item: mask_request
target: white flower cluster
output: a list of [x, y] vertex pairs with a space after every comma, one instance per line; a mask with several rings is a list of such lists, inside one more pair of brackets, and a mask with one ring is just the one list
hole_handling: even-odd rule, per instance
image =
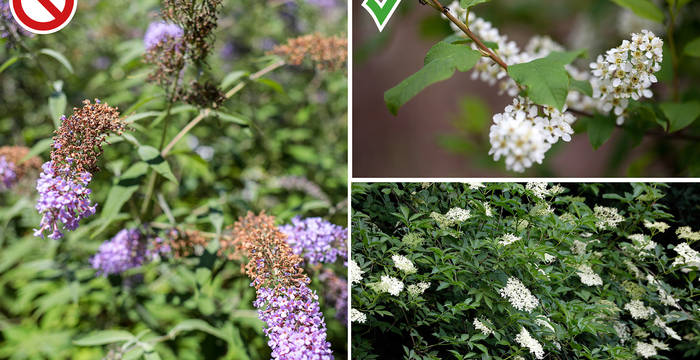
[[481, 182], [467, 182], [468, 185], [471, 190], [477, 190], [481, 188], [483, 188], [486, 186]]
[[482, 334], [487, 335], [487, 336], [493, 334], [493, 330], [492, 330], [479, 320], [480, 319], [475, 318], [473, 321], [473, 324], [476, 329], [482, 332]]
[[700, 240], [700, 232], [693, 232], [690, 226], [683, 226], [685, 227], [681, 227], [676, 230], [676, 234], [678, 235], [679, 239], [683, 239], [691, 241], [695, 241]]
[[635, 348], [636, 353], [645, 358], [650, 358], [648, 357], [656, 356], [658, 353], [655, 346], [654, 345], [638, 341]]
[[490, 218], [493, 214], [492, 209], [489, 203], [485, 201], [481, 201], [481, 203], [484, 208], [485, 215]]
[[541, 201], [535, 205], [530, 211], [530, 215], [533, 216], [543, 217], [554, 213], [554, 211], [550, 204], [544, 201]]
[[364, 273], [357, 264], [354, 260], [350, 259], [348, 263], [348, 274], [350, 282], [351, 285], [356, 283], [360, 283], [361, 279], [362, 281], [362, 276]]
[[628, 259], [625, 259], [624, 262], [627, 267], [629, 271], [633, 273], [637, 279], [643, 279], [644, 277], [640, 270], [638, 268], [633, 262]]
[[620, 339], [620, 343], [625, 344], [626, 340], [630, 339], [630, 332], [628, 327], [625, 323], [618, 321], [616, 321], [613, 325], [613, 327], [617, 334]]
[[520, 333], [516, 336], [515, 341], [523, 347], [528, 348], [530, 352], [534, 355], [536, 359], [544, 359], [544, 351], [542, 346], [537, 340], [533, 338], [530, 334], [525, 328], [521, 328]]
[[677, 251], [678, 255], [674, 260], [671, 266], [683, 266], [682, 271], [687, 273], [692, 270], [692, 267], [696, 268], [700, 268], [700, 257], [697, 251], [691, 248], [688, 243], [682, 243], [678, 245], [672, 250]]
[[350, 313], [350, 321], [352, 322], [365, 323], [366, 321], [366, 315], [358, 310], [354, 309], [351, 308]]
[[640, 256], [647, 256], [652, 255], [649, 253], [654, 251], [657, 245], [657, 243], [653, 241], [647, 236], [643, 234], [633, 234], [628, 236], [628, 238], [633, 241], [633, 245], [635, 249]]
[[461, 208], [455, 207], [456, 208], [451, 208], [445, 215], [448, 219], [453, 221], [457, 223], [463, 222], [470, 218], [471, 214], [469, 210], [466, 210]]
[[680, 309], [680, 305], [678, 304], [678, 300], [674, 298], [662, 287], [661, 283], [657, 280], [651, 275], [647, 275], [646, 278], [650, 285], [656, 287], [658, 292], [659, 298], [662, 304]]
[[654, 321], [654, 325], [659, 327], [663, 329], [669, 337], [670, 337], [676, 340], [681, 340], [681, 337], [660, 318], [656, 317]]
[[385, 275], [383, 275], [380, 282], [375, 283], [373, 287], [375, 291], [380, 292], [387, 292], [392, 295], [398, 296], [404, 287], [404, 283], [400, 280], [396, 278]]
[[407, 287], [407, 292], [408, 290], [409, 294], [415, 297], [420, 295], [424, 293], [430, 286], [430, 282], [420, 282], [417, 284], [412, 284]]
[[547, 253], [545, 253], [544, 256], [544, 262], [548, 264], [549, 264], [556, 260], [556, 257]]
[[605, 207], [596, 205], [594, 208], [594, 215], [598, 220], [596, 223], [596, 227], [600, 229], [610, 229], [615, 228], [618, 224], [624, 220], [622, 216], [618, 212], [617, 208]]
[[644, 221], [644, 226], [649, 229], [651, 230], [655, 230], [661, 233], [665, 232], [670, 226], [666, 223], [664, 222], [660, 222], [656, 221], [652, 222], [647, 220]]
[[547, 151], [561, 139], [567, 142], [571, 140], [571, 136], [574, 132], [571, 126], [576, 119], [572, 114], [566, 112], [566, 107], [561, 111], [550, 106], [539, 107], [528, 99], [519, 96], [513, 99], [513, 104], [506, 107], [503, 113], [494, 115], [489, 135], [491, 147], [488, 155], [493, 155], [495, 161], [499, 161], [501, 157], [505, 157], [506, 169], [522, 173], [534, 163], [541, 164]]
[[589, 286], [599, 286], [603, 285], [602, 278], [597, 274], [593, 272], [592, 268], [588, 265], [580, 265], [578, 268], [578, 273], [577, 273], [580, 278], [582, 283]]
[[641, 300], [632, 300], [624, 306], [624, 309], [629, 311], [633, 319], [648, 319], [651, 315], [655, 313], [654, 309], [650, 307], [646, 307]]
[[651, 98], [653, 94], [649, 87], [658, 80], [654, 74], [660, 70], [663, 57], [663, 40], [647, 30], [642, 30], [642, 33], [633, 33], [631, 41], [625, 39], [619, 47], [608, 50], [605, 56], [599, 55], [596, 62], [590, 64], [593, 76], [591, 83], [593, 90], [593, 97], [600, 101], [599, 109], [606, 112], [613, 110], [617, 118], [617, 125], [623, 125], [630, 99], [637, 100], [641, 98]]
[[551, 324], [551, 320], [545, 316], [543, 315], [538, 315], [534, 322], [538, 325], [546, 328], [553, 332], [555, 332], [554, 328]]
[[571, 250], [572, 253], [578, 255], [584, 255], [586, 252], [587, 243], [581, 241], [577, 239], [578, 240], [574, 240]]
[[407, 257], [400, 255], [393, 255], [392, 257], [395, 267], [402, 271], [406, 274], [412, 274], [417, 272], [417, 270], [414, 265]]
[[511, 277], [507, 281], [507, 283], [505, 287], [499, 290], [500, 295], [511, 303], [512, 306], [519, 310], [529, 312], [535, 309], [539, 305], [539, 301], [517, 278]]
[[520, 237], [513, 234], [508, 233], [500, 237], [501, 240], [498, 243], [499, 245], [506, 246], [522, 239]]
[[532, 191], [535, 196], [541, 199], [543, 199], [550, 194], [547, 188], [548, 184], [545, 182], [529, 182], [527, 183], [526, 184], [526, 190]]

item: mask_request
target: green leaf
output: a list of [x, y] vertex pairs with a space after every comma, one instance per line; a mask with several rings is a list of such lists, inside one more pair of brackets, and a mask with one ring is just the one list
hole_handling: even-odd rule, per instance
[[660, 108], [669, 121], [669, 127], [668, 132], [671, 133], [682, 129], [692, 124], [700, 115], [700, 101], [695, 100], [683, 103], [664, 103], [660, 104]]
[[610, 138], [615, 127], [615, 120], [608, 116], [604, 116], [599, 114], [595, 114], [592, 118], [588, 118], [588, 131], [589, 139], [593, 148], [597, 150], [598, 148]]
[[49, 98], [48, 104], [49, 110], [49, 114], [54, 123], [56, 129], [59, 129], [61, 116], [65, 115], [65, 112], [67, 104], [67, 100], [66, 96], [62, 91], [58, 91], [53, 93]]
[[664, 19], [664, 14], [662, 10], [649, 0], [611, 0], [620, 6], [624, 7], [630, 10], [640, 17], [654, 21], [659, 23], [663, 23]]
[[224, 89], [228, 88], [231, 85], [244, 76], [248, 75], [248, 73], [244, 71], [233, 71], [225, 76], [220, 85], [221, 88]]
[[53, 138], [46, 138], [36, 143], [30, 150], [25, 157], [20, 160], [20, 164], [32, 157], [44, 153], [50, 149], [53, 142]]
[[[692, 40], [688, 43], [686, 45], [683, 52], [686, 55], [696, 57], [700, 57], [700, 37], [696, 37], [696, 38]], [[0, 72], [2, 71], [0, 68]]]
[[177, 184], [178, 182], [171, 170], [171, 169], [167, 161], [161, 156], [159, 151], [155, 148], [151, 146], [143, 145], [138, 148], [138, 153], [141, 159], [145, 162], [158, 173], [167, 179]]
[[400, 107], [428, 86], [451, 77], [456, 70], [463, 72], [470, 70], [480, 58], [481, 54], [477, 51], [463, 45], [457, 45], [440, 42], [431, 48], [425, 57], [424, 67], [414, 74], [410, 76], [393, 88], [385, 92], [385, 101], [390, 112], [396, 115]]
[[1, 73], [10, 66], [16, 62], [22, 57], [18, 56], [13, 56], [7, 60], [1, 65], [0, 66], [0, 73]]
[[592, 87], [589, 81], [583, 81], [572, 79], [571, 78], [570, 86], [570, 90], [574, 90], [591, 97], [593, 96], [593, 92]]
[[161, 358], [157, 352], [149, 352], [144, 354], [144, 359], [147, 360], [160, 360]]
[[73, 67], [72, 66], [69, 60], [62, 54], [55, 50], [47, 48], [46, 48], [39, 50], [39, 54], [43, 54], [53, 58], [56, 60], [69, 70], [70, 73], [74, 73]]
[[202, 331], [228, 342], [230, 338], [227, 333], [222, 330], [216, 328], [204, 321], [199, 319], [188, 319], [182, 321], [171, 330], [169, 334], [174, 337], [180, 332], [196, 330]]
[[128, 123], [132, 123], [134, 122], [145, 118], [158, 116], [162, 113], [159, 111], [145, 111], [147, 112], [137, 113], [128, 116], [123, 119], [123, 122]]
[[116, 217], [123, 206], [137, 190], [141, 182], [142, 178], [146, 173], [148, 168], [148, 164], [144, 162], [137, 162], [128, 169], [118, 178], [110, 189], [108, 195], [101, 212], [100, 220], [102, 223], [100, 228], [92, 233], [92, 239], [100, 234]]
[[508, 68], [509, 75], [518, 83], [526, 87], [526, 95], [534, 102], [541, 105], [549, 105], [561, 110], [564, 107], [568, 93], [570, 80], [568, 73], [564, 67], [575, 59], [583, 54], [583, 51], [574, 51], [570, 52], [553, 52], [545, 58], [537, 59], [530, 62], [513, 65]]
[[460, 6], [464, 9], [468, 9], [474, 6], [483, 3], [491, 1], [489, 0], [460, 0]]
[[73, 342], [75, 345], [82, 346], [92, 346], [108, 344], [129, 341], [135, 338], [131, 333], [121, 330], [105, 330], [103, 331], [99, 331], [93, 332]]
[[245, 119], [244, 119], [237, 115], [229, 114], [219, 111], [212, 111], [213, 114], [222, 120], [244, 126], [248, 126], [249, 125], [249, 121]]

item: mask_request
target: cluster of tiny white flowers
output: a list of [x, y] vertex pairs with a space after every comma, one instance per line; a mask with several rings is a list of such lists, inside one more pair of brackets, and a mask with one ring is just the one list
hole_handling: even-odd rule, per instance
[[567, 212], [559, 216], [559, 218], [561, 221], [571, 225], [575, 225], [576, 223], [576, 219], [575, 215], [572, 214]]
[[413, 297], [418, 296], [424, 293], [430, 286], [430, 282], [420, 282], [417, 284], [412, 284], [407, 287], [407, 291], [408, 291], [410, 295], [415, 296]]
[[672, 266], [684, 266], [680, 271], [687, 272], [692, 271], [691, 267], [700, 268], [700, 257], [697, 251], [691, 248], [688, 243], [682, 243], [678, 245], [672, 250], [677, 251], [678, 255], [673, 261]]
[[678, 300], [674, 298], [669, 294], [667, 292], [661, 285], [662, 284], [651, 275], [647, 275], [646, 279], [649, 283], [651, 285], [656, 287], [658, 292], [659, 298], [662, 304], [680, 309], [680, 305], [678, 304]]
[[475, 318], [473, 322], [474, 327], [478, 330], [482, 332], [483, 334], [488, 336], [489, 335], [493, 334], [493, 330], [492, 330], [489, 328], [478, 319]]
[[632, 300], [624, 306], [624, 309], [628, 310], [634, 319], [648, 319], [651, 315], [655, 313], [654, 309], [650, 307], [646, 307], [641, 300]]
[[365, 323], [366, 321], [366, 315], [358, 310], [354, 309], [351, 308], [350, 313], [350, 318], [351, 322]]
[[567, 189], [565, 188], [559, 184], [554, 184], [556, 185], [552, 185], [548, 191], [549, 191], [550, 196], [553, 196], [558, 195], [562, 193]]
[[543, 217], [554, 213], [554, 211], [550, 204], [544, 201], [542, 201], [538, 203], [530, 210], [530, 215], [535, 216]]
[[544, 359], [544, 351], [542, 346], [537, 340], [533, 338], [530, 334], [525, 328], [521, 328], [520, 333], [516, 336], [515, 341], [523, 347], [528, 348], [530, 352], [538, 359]]
[[402, 271], [406, 274], [412, 274], [417, 272], [417, 270], [414, 265], [407, 257], [400, 255], [393, 255], [392, 257], [395, 267]]
[[593, 272], [592, 268], [588, 265], [583, 264], [578, 267], [578, 275], [582, 283], [589, 286], [599, 286], [603, 285], [602, 278], [597, 274]]
[[507, 281], [507, 283], [505, 287], [499, 290], [500, 295], [511, 303], [512, 306], [519, 310], [529, 312], [535, 309], [539, 304], [539, 300], [534, 296], [531, 293], [517, 278], [511, 277]]
[[566, 107], [561, 111], [549, 106], [539, 107], [528, 99], [519, 96], [513, 99], [513, 104], [506, 106], [503, 113], [494, 115], [489, 135], [491, 147], [488, 155], [493, 155], [495, 161], [499, 161], [501, 157], [505, 157], [506, 169], [518, 172], [523, 172], [535, 163], [541, 164], [548, 150], [561, 139], [567, 142], [571, 140], [571, 136], [574, 132], [571, 126], [576, 119], [572, 114], [566, 112]]
[[657, 243], [653, 241], [647, 236], [643, 234], [633, 234], [628, 236], [628, 238], [633, 241], [634, 246], [635, 250], [637, 250], [639, 255], [644, 256], [650, 255], [649, 252], [653, 252], [657, 245]]
[[574, 240], [571, 250], [572, 253], [578, 255], [584, 255], [586, 252], [587, 243], [583, 242], [579, 240]]
[[663, 40], [647, 30], [642, 30], [642, 33], [633, 33], [631, 41], [625, 39], [619, 47], [608, 50], [605, 56], [599, 55], [596, 62], [590, 64], [593, 76], [591, 83], [593, 90], [593, 97], [600, 101], [599, 107], [601, 111], [609, 112], [614, 109], [618, 125], [622, 125], [625, 119], [627, 107], [630, 99], [637, 100], [641, 98], [651, 98], [653, 94], [649, 87], [658, 80], [654, 74], [660, 70], [663, 57]]
[[392, 295], [398, 296], [403, 289], [404, 285], [402, 281], [396, 278], [385, 275], [383, 275], [380, 282], [375, 284], [374, 289], [379, 292], [387, 292]]
[[659, 317], [655, 317], [657, 318], [654, 321], [654, 325], [659, 327], [663, 329], [668, 336], [676, 340], [681, 340], [681, 337]]
[[634, 274], [636, 278], [641, 279], [645, 278], [644, 277], [643, 275], [636, 265], [633, 263], [628, 259], [627, 258], [624, 262], [628, 269], [629, 270]]
[[481, 182], [467, 182], [468, 185], [471, 190], [477, 190], [481, 188], [483, 188], [486, 186]]
[[656, 221], [652, 222], [647, 220], [644, 221], [644, 226], [649, 229], [651, 230], [655, 230], [661, 233], [665, 232], [670, 226], [667, 223], [663, 222]]
[[551, 263], [556, 260], [556, 257], [547, 253], [545, 253], [544, 256], [544, 262], [548, 264]]
[[484, 208], [485, 215], [488, 217], [490, 217], [493, 215], [492, 210], [492, 209], [489, 203], [485, 201], [481, 201], [481, 203]]
[[596, 205], [594, 208], [594, 215], [598, 220], [596, 223], [596, 227], [600, 229], [611, 229], [616, 227], [620, 222], [624, 221], [623, 217], [619, 214], [617, 209], [615, 208], [600, 206]]
[[506, 246], [522, 239], [520, 237], [513, 234], [508, 233], [500, 237], [501, 240], [498, 243], [499, 245]]
[[676, 234], [678, 235], [679, 239], [683, 239], [691, 241], [695, 241], [700, 240], [700, 232], [693, 232], [690, 226], [683, 226], [685, 227], [681, 227], [676, 230]]
[[526, 189], [533, 192], [533, 194], [537, 197], [541, 199], [543, 199], [550, 194], [549, 190], [547, 189], [548, 185], [546, 182], [529, 182], [527, 183], [526, 184]]
[[354, 260], [350, 259], [348, 263], [348, 274], [350, 282], [351, 285], [356, 283], [360, 283], [363, 277], [362, 276], [364, 273], [357, 264]]
[[656, 348], [654, 345], [638, 341], [635, 349], [636, 353], [645, 358], [650, 358], [648, 357], [656, 356], [658, 353]]
[[445, 215], [448, 219], [457, 222], [457, 223], [465, 221], [471, 217], [471, 214], [469, 210], [464, 209], [456, 207], [454, 207], [449, 210]]
[[661, 341], [657, 339], [651, 339], [651, 342], [654, 347], [660, 350], [670, 350], [669, 346]]
[[542, 327], [546, 327], [547, 328], [553, 332], [555, 332], [554, 328], [551, 324], [551, 320], [545, 316], [543, 315], [538, 315], [534, 322], [538, 325]]
[[630, 332], [628, 326], [622, 322], [618, 321], [616, 321], [613, 325], [613, 327], [617, 334], [620, 339], [620, 341], [623, 345], [626, 341], [626, 340], [630, 339]]

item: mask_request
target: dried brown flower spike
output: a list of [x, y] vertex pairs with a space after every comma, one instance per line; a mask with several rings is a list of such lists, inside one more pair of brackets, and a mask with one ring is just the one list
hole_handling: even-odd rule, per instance
[[341, 69], [345, 64], [347, 60], [347, 39], [343, 37], [332, 36], [330, 37], [325, 37], [319, 34], [312, 34], [290, 39], [286, 44], [277, 46], [270, 52], [286, 59], [287, 63], [293, 65], [300, 65], [306, 57], [315, 65], [318, 70], [328, 70], [333, 71]]
[[107, 136], [111, 134], [121, 134], [126, 126], [120, 121], [118, 109], [102, 103], [97, 99], [93, 105], [89, 100], [84, 100], [82, 109], [74, 108], [73, 113], [69, 118], [62, 117], [62, 122], [53, 139], [53, 149], [50, 156], [55, 170], [67, 165], [79, 172], [88, 172], [93, 173], [98, 171], [97, 162], [103, 152], [102, 144]]
[[176, 229], [171, 229], [165, 232], [165, 239], [156, 238], [153, 242], [153, 253], [171, 253], [176, 259], [187, 257], [195, 253], [198, 247], [206, 247], [208, 242], [204, 236], [199, 231], [193, 230], [188, 230], [180, 231]]

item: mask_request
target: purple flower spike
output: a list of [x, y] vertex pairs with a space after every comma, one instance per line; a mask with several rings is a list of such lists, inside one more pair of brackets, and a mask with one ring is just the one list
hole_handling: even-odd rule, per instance
[[127, 270], [143, 265], [147, 251], [147, 244], [139, 230], [135, 229], [123, 229], [110, 240], [104, 242], [100, 247], [98, 251], [90, 260], [91, 266], [96, 269], [98, 274], [106, 275], [121, 273]]
[[177, 39], [183, 36], [184, 33], [182, 28], [175, 24], [163, 22], [152, 22], [149, 26], [144, 36], [144, 45], [147, 50], [151, 49], [155, 46], [162, 41], [166, 41], [170, 38]]
[[344, 228], [317, 217], [313, 218], [307, 218], [302, 220], [298, 217], [295, 217], [290, 225], [283, 225], [279, 227], [280, 231], [288, 236], [287, 241], [295, 254], [303, 256], [309, 264], [324, 263], [334, 263], [338, 257], [347, 258], [347, 250], [346, 246], [347, 236], [347, 230]]
[[14, 163], [10, 162], [6, 160], [5, 156], [0, 156], [0, 189], [6, 188], [7, 189], [11, 188], [17, 180], [17, 175], [14, 169]]
[[94, 214], [96, 210], [96, 204], [92, 205], [89, 197], [91, 190], [87, 187], [93, 176], [87, 172], [72, 174], [70, 169], [67, 165], [57, 172], [53, 168], [51, 160], [42, 165], [43, 172], [37, 182], [37, 189], [39, 193], [39, 198], [36, 208], [42, 216], [40, 228], [35, 230], [34, 235], [43, 237], [46, 230], [52, 233], [48, 237], [55, 240], [62, 238], [63, 234], [60, 229], [60, 224], [63, 223], [63, 229], [72, 231], [78, 228], [80, 220]]
[[306, 359], [329, 360], [333, 359], [330, 344], [326, 339], [326, 326], [318, 304], [317, 295], [305, 285], [300, 285], [295, 287], [266, 288], [262, 287], [257, 290], [257, 298], [253, 304], [258, 310], [259, 318], [267, 324], [263, 331], [269, 339], [268, 345], [272, 348], [272, 358], [283, 360], [299, 360]]

